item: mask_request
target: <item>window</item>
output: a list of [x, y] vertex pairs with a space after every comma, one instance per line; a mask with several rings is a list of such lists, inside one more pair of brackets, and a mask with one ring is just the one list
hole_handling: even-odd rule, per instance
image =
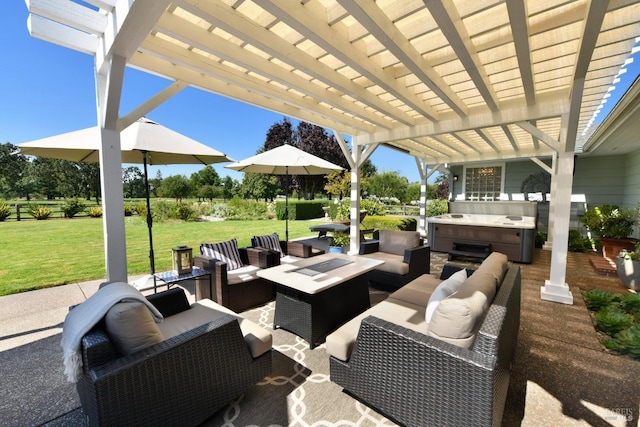
[[464, 186], [465, 200], [480, 201], [487, 201], [500, 200], [500, 195], [502, 191], [503, 175], [503, 165], [494, 165], [492, 166], [470, 167], [465, 167], [465, 181]]

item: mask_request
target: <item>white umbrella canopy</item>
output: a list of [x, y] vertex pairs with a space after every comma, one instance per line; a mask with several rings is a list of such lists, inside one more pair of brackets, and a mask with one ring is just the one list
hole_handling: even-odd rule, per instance
[[298, 175], [321, 175], [329, 173], [333, 171], [341, 171], [343, 168], [330, 162], [292, 146], [286, 144], [234, 163], [225, 167], [236, 171], [265, 174], [282, 175], [286, 175], [285, 201], [286, 241], [288, 241], [288, 178], [289, 174]]
[[[190, 164], [200, 164], [204, 165], [234, 161], [222, 153], [214, 149], [148, 119], [143, 117], [122, 131], [120, 135], [121, 140], [122, 162], [126, 163], [143, 164], [147, 210], [147, 221], [149, 233], [150, 256], [150, 264], [151, 274], [155, 274], [155, 266], [152, 233], [152, 220], [148, 179], [147, 165]], [[99, 152], [101, 144], [99, 127], [93, 127], [19, 144], [20, 154], [68, 160], [78, 162], [99, 162]]]
[[234, 163], [225, 167], [236, 171], [280, 175], [322, 175], [330, 172], [344, 170], [339, 166], [287, 144], [275, 148], [261, 153], [243, 160]]
[[[209, 164], [234, 161], [222, 153], [214, 149], [148, 119], [143, 117], [121, 132], [122, 163], [144, 164], [144, 152], [147, 152], [147, 164], [152, 165], [185, 164]], [[62, 159], [78, 162], [99, 162], [100, 136], [100, 130], [97, 126], [16, 145], [20, 148], [20, 154]]]

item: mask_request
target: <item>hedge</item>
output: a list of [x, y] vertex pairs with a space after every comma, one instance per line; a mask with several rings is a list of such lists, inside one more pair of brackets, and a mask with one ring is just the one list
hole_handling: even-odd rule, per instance
[[417, 220], [414, 218], [385, 215], [386, 216], [366, 216], [363, 221], [362, 225], [366, 228], [371, 229], [385, 229], [405, 231], [417, 231]]
[[[304, 220], [324, 217], [324, 212], [322, 207], [329, 205], [329, 200], [289, 200], [289, 220]], [[285, 201], [281, 200], [277, 200], [275, 206], [276, 216], [278, 220], [284, 219], [285, 213]]]

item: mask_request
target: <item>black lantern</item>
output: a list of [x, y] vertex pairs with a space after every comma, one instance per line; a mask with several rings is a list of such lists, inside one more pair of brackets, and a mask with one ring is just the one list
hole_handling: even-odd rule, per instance
[[172, 247], [173, 255], [173, 270], [179, 275], [189, 273], [192, 271], [192, 248], [185, 246], [178, 246], [173, 248]]

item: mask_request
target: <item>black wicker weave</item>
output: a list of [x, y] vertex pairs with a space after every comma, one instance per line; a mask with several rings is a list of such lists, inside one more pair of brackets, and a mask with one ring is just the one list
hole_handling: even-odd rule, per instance
[[[404, 275], [396, 274], [376, 269], [369, 271], [367, 274], [371, 286], [385, 291], [392, 292], [400, 288], [411, 281], [424, 274], [430, 274], [430, 246], [418, 246], [417, 248], [405, 249], [403, 262], [409, 265], [409, 272]], [[378, 252], [379, 244], [378, 240], [361, 242], [359, 254], [369, 254]]]
[[330, 357], [330, 379], [348, 392], [400, 423], [409, 426], [500, 426], [509, 384], [510, 366], [514, 356], [520, 318], [520, 292], [521, 280], [519, 267], [511, 265], [481, 326], [474, 344], [471, 349], [462, 348], [371, 316], [363, 320], [351, 358], [346, 362]]
[[280, 328], [290, 331], [303, 338], [309, 343], [311, 349], [323, 342], [327, 334], [370, 307], [370, 302], [367, 277], [363, 274], [333, 286], [317, 294], [308, 294], [280, 284], [276, 284], [276, 305], [274, 317], [274, 329]]
[[[256, 359], [252, 358], [237, 321], [234, 317], [228, 315], [129, 356], [118, 357], [106, 333], [98, 325], [82, 339], [83, 373], [77, 385], [81, 403], [90, 425], [117, 426], [130, 425], [177, 426], [198, 425], [270, 373], [272, 366], [271, 350]], [[183, 305], [174, 289], [169, 297], [177, 299], [177, 305]], [[165, 300], [161, 305], [166, 308], [173, 305]], [[164, 297], [164, 291], [156, 296]]]

